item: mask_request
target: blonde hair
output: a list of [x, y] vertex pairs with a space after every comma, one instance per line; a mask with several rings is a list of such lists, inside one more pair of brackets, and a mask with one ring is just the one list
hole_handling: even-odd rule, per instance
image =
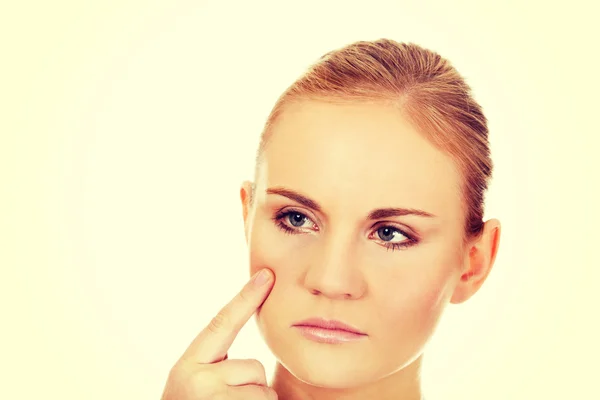
[[487, 122], [481, 107], [472, 97], [470, 88], [452, 65], [438, 54], [412, 43], [399, 43], [385, 38], [375, 41], [360, 41], [325, 54], [314, 64], [279, 97], [268, 118], [263, 131], [257, 156], [257, 169], [264, 150], [273, 132], [272, 128], [288, 103], [301, 100], [380, 101], [396, 105], [403, 114], [432, 144], [452, 157], [463, 177], [462, 191], [466, 217], [465, 222], [465, 237], [470, 238], [481, 233], [483, 226], [484, 195], [491, 177], [493, 165], [490, 156]]

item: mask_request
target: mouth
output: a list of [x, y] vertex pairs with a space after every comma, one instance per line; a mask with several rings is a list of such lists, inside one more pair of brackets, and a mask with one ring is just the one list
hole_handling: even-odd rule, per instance
[[342, 322], [333, 320], [327, 320], [320, 318], [312, 318], [292, 324], [292, 327], [297, 330], [303, 336], [308, 339], [319, 343], [332, 344], [340, 344], [354, 342], [365, 339], [368, 335], [360, 330]]

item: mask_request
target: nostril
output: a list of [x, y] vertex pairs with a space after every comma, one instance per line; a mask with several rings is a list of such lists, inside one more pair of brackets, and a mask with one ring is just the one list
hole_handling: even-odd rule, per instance
[[[310, 292], [312, 295], [317, 296], [321, 295], [326, 296], [328, 295], [327, 294], [322, 292], [322, 291], [315, 289], [311, 289]], [[329, 297], [335, 297], [340, 298], [349, 299], [353, 298], [353, 295], [349, 293], [345, 293], [337, 296], [327, 296]]]

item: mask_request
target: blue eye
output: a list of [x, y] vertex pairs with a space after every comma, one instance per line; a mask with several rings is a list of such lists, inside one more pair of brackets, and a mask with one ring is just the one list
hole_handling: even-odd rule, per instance
[[302, 227], [304, 224], [308, 219], [307, 217], [300, 213], [295, 212], [291, 212], [287, 214], [287, 219], [290, 224], [295, 227]]
[[[279, 211], [272, 219], [277, 227], [287, 234], [305, 234], [319, 231], [319, 227], [307, 216], [300, 212], [292, 210], [286, 211]], [[419, 239], [408, 234], [399, 228], [389, 225], [385, 225], [375, 230], [369, 235], [369, 239], [374, 240], [380, 245], [390, 250], [394, 250], [406, 248], [417, 244]]]
[[308, 231], [314, 231], [318, 230], [318, 226], [308, 217], [304, 214], [297, 211], [290, 210], [288, 211], [282, 211], [277, 213], [272, 219], [280, 229], [289, 234], [297, 234], [308, 233]]
[[407, 237], [399, 230], [392, 227], [386, 226], [387, 227], [382, 227], [377, 230], [377, 234], [380, 239], [386, 242], [391, 242], [391, 241], [399, 236], [402, 238], [407, 239]]
[[375, 230], [370, 236], [370, 238], [376, 240], [381, 245], [392, 251], [407, 248], [417, 244], [420, 240], [406, 233], [402, 230], [396, 227], [387, 225], [388, 226], [383, 226]]

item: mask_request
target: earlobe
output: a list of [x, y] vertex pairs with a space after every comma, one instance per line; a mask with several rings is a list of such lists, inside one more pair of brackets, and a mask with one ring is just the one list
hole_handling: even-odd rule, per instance
[[467, 300], [475, 294], [483, 284], [490, 272], [494, 264], [498, 250], [501, 229], [499, 220], [493, 219], [486, 222], [481, 236], [473, 243], [469, 247], [468, 254], [465, 258], [464, 264], [464, 268], [450, 302], [457, 304]]

